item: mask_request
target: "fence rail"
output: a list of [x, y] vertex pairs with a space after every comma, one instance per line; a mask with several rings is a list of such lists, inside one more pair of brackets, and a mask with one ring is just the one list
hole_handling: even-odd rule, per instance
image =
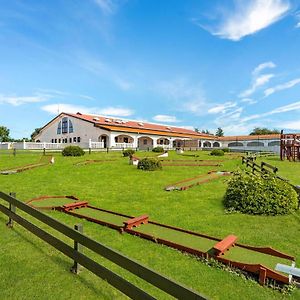
[[9, 203], [9, 209], [0, 203], [0, 211], [9, 217], [8, 227], [12, 227], [14, 221], [38, 237], [54, 247], [67, 256], [71, 258], [77, 263], [85, 267], [99, 277], [103, 279], [123, 293], [133, 299], [156, 299], [147, 293], [108, 269], [102, 266], [85, 255], [78, 251], [78, 247], [71, 247], [47, 232], [35, 225], [16, 213], [16, 208], [26, 213], [73, 240], [75, 244], [83, 246], [91, 250], [144, 280], [178, 299], [207, 299], [202, 295], [164, 276], [110, 248], [92, 239], [70, 227], [31, 207], [24, 203], [16, 199], [14, 194], [7, 194], [0, 191], [0, 198]]

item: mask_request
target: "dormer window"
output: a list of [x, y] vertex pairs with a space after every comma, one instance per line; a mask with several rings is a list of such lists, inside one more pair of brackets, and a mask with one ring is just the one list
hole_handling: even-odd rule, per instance
[[137, 124], [140, 126], [144, 126], [144, 123], [140, 122]]
[[94, 117], [93, 119], [94, 121], [98, 121], [101, 120], [97, 117]]

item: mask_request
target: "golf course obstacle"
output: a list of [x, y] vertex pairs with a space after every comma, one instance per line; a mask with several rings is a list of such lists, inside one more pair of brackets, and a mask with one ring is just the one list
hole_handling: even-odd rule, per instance
[[[250, 246], [236, 243], [237, 237], [232, 234], [222, 239], [172, 226], [150, 221], [148, 215], [144, 215], [136, 217], [126, 215], [92, 206], [85, 201], [80, 200], [73, 196], [62, 196], [61, 201], [61, 206], [58, 206], [58, 196], [43, 196], [32, 199], [27, 202], [30, 206], [39, 209], [45, 208], [58, 210], [64, 213], [115, 229], [122, 233], [124, 232], [136, 236], [152, 241], [156, 243], [165, 245], [183, 252], [206, 259], [212, 258], [227, 265], [249, 272], [257, 276], [260, 284], [264, 285], [268, 278], [279, 283], [286, 284], [290, 283], [289, 276], [275, 270], [277, 264], [283, 264], [288, 266], [293, 265], [295, 259], [294, 257], [269, 247], [262, 247]], [[74, 200], [70, 203], [70, 199]], [[43, 200], [46, 203], [42, 204]]]
[[300, 134], [284, 134], [282, 129], [280, 136], [280, 159], [283, 160], [287, 159], [290, 161], [300, 161]]
[[3, 170], [0, 171], [1, 176], [2, 175], [9, 175], [18, 173], [33, 169], [39, 167], [45, 166], [50, 164], [54, 164], [54, 158], [53, 156], [45, 155], [41, 157], [38, 163], [24, 165]]
[[219, 178], [219, 177], [224, 176], [230, 176], [232, 172], [224, 171], [216, 171], [212, 170], [205, 174], [202, 174], [195, 177], [189, 178], [182, 180], [170, 185], [166, 186], [165, 189], [167, 191], [172, 191], [176, 190], [179, 191], [183, 191], [198, 185], [200, 185]]
[[116, 161], [116, 159], [100, 159], [102, 160], [97, 159], [99, 160], [89, 160], [81, 161], [73, 164], [76, 166], [87, 165], [89, 164], [100, 163], [102, 163]]

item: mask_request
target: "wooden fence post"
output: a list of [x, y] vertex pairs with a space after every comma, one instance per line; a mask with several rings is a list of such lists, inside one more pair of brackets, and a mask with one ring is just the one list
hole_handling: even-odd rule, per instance
[[[14, 219], [9, 218], [8, 223], [7, 221], [6, 225], [8, 228], [13, 228], [14, 221], [12, 220]], [[9, 206], [9, 210], [14, 213], [16, 212], [16, 207], [10, 203]], [[16, 193], [14, 192], [9, 193], [10, 196], [16, 198]]]
[[[82, 268], [82, 267], [79, 263], [74, 260], [74, 263], [70, 270], [71, 272], [75, 274], [79, 274], [79, 273]], [[74, 250], [78, 252], [82, 253], [82, 248], [83, 248], [81, 244], [74, 240]], [[78, 231], [78, 232], [82, 234], [83, 232], [83, 225], [81, 224], [76, 224], [74, 227], [74, 229]]]

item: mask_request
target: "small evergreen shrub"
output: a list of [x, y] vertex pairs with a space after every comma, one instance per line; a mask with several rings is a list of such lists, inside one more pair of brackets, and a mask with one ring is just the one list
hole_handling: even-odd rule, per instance
[[158, 170], [162, 169], [162, 166], [160, 161], [154, 158], [142, 158], [138, 163], [138, 164], [137, 168], [142, 170], [151, 171]]
[[228, 211], [238, 211], [249, 214], [258, 215], [269, 215], [288, 214], [297, 209], [298, 201], [297, 194], [291, 185], [271, 175], [258, 176], [239, 171], [229, 180], [227, 190], [224, 197], [223, 203]]
[[155, 147], [151, 150], [154, 152], [160, 153], [164, 152], [164, 151], [163, 147], [158, 146], [156, 147]]
[[62, 154], [64, 156], [83, 156], [85, 153], [83, 149], [81, 147], [77, 146], [68, 146], [63, 149]]
[[222, 150], [225, 154], [226, 153], [230, 152], [230, 149], [228, 148], [222, 148]]
[[211, 151], [210, 155], [215, 156], [224, 156], [224, 151], [220, 149], [215, 149]]
[[131, 156], [136, 152], [132, 149], [128, 149], [123, 151], [123, 156], [125, 157], [130, 157]]

